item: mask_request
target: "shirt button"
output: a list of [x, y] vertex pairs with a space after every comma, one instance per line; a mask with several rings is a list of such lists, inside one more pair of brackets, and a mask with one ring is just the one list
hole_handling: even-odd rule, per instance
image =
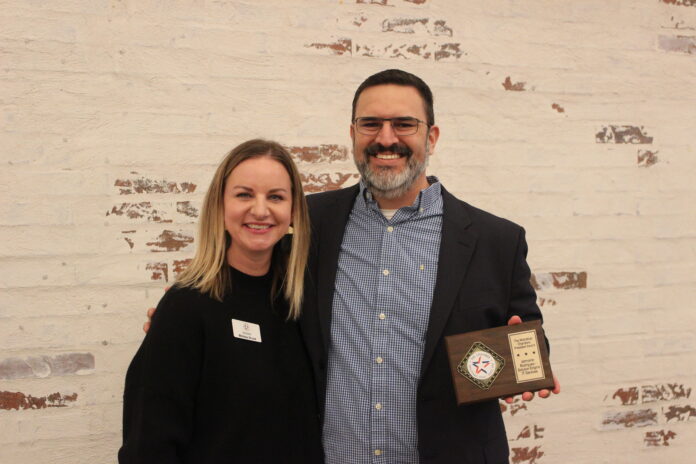
[[379, 357], [376, 357], [375, 361], [378, 365], [379, 364], [383, 363], [383, 358], [378, 356]]
[[423, 207], [419, 208], [419, 212], [423, 212], [423, 208], [421, 208]]
[[380, 313], [378, 317], [379, 317], [380, 320], [384, 320], [386, 319], [386, 315], [384, 313]]
[[374, 453], [376, 456], [380, 456], [382, 454], [382, 450], [378, 449], [376, 449], [375, 448]]
[[380, 403], [376, 403], [375, 407], [377, 410], [381, 410], [382, 408], [382, 404]]
[[388, 226], [387, 229], [388, 232], [393, 232], [394, 229], [393, 226]]
[[383, 275], [386, 276], [388, 276], [390, 272], [388, 271], [390, 270], [384, 269], [383, 271]]

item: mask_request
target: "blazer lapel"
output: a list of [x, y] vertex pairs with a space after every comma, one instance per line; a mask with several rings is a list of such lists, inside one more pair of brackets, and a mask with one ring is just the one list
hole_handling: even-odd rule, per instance
[[339, 192], [333, 203], [327, 205], [322, 215], [319, 236], [317, 286], [317, 295], [318, 313], [324, 346], [328, 349], [330, 340], [331, 313], [340, 248], [347, 224], [356, 196], [359, 191], [359, 184], [345, 189]]
[[443, 212], [442, 235], [439, 254], [437, 277], [430, 313], [425, 345], [420, 372], [424, 373], [439, 341], [453, 307], [455, 299], [460, 289], [476, 244], [477, 238], [476, 233], [469, 229], [471, 222], [464, 203], [458, 200], [443, 188]]

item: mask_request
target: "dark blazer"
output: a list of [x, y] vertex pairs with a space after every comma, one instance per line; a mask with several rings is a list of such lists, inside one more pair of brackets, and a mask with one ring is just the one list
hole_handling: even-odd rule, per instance
[[[437, 277], [430, 314], [421, 369], [421, 377], [417, 393], [418, 447], [422, 463], [508, 463], [508, 445], [498, 400], [457, 407], [443, 337], [448, 335], [505, 325], [512, 315], [518, 315], [524, 320], [541, 319], [535, 293], [530, 284], [530, 271], [526, 261], [527, 247], [523, 229], [514, 223], [494, 216], [457, 199], [443, 188], [444, 211]], [[338, 258], [345, 228], [359, 189], [358, 185], [344, 189], [307, 196], [313, 232], [302, 325], [316, 377], [321, 414], [325, 403], [327, 358], [330, 341], [331, 312]]]

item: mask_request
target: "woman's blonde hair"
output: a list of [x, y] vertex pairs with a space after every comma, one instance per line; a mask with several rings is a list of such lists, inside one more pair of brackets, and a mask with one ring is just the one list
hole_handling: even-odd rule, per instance
[[304, 274], [307, 262], [310, 232], [306, 201], [303, 192], [299, 173], [287, 150], [277, 142], [260, 139], [254, 139], [245, 142], [232, 149], [217, 168], [205, 197], [199, 221], [198, 245], [194, 257], [187, 267], [178, 277], [176, 285], [195, 288], [221, 302], [231, 282], [231, 274], [227, 264], [227, 250], [231, 242], [231, 238], [224, 225], [224, 203], [223, 198], [226, 181], [231, 172], [241, 163], [246, 160], [259, 157], [268, 157], [281, 163], [289, 175], [292, 187], [292, 223], [293, 233], [289, 253], [282, 243], [285, 239], [281, 239], [274, 247], [271, 266], [273, 275], [272, 298], [282, 292], [289, 305], [288, 319], [295, 319], [300, 315], [304, 284]]

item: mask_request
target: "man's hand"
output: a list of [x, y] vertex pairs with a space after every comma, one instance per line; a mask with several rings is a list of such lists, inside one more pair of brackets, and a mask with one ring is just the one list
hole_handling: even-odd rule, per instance
[[146, 334], [147, 333], [149, 329], [151, 324], [151, 320], [153, 315], [156, 310], [155, 306], [150, 308], [148, 308], [147, 313], [148, 320], [143, 324], [143, 330]]
[[[538, 396], [541, 398], [545, 398], [549, 397], [551, 393], [557, 394], [560, 393], [560, 384], [558, 380], [555, 375], [553, 376], [554, 382], [554, 387], [552, 390], [544, 389], [538, 391]], [[515, 315], [510, 318], [507, 325], [514, 325], [522, 323], [521, 317]], [[525, 392], [520, 395], [524, 401], [531, 401], [534, 397], [534, 392]], [[514, 397], [510, 396], [504, 398], [504, 401], [509, 404], [513, 403]]]

